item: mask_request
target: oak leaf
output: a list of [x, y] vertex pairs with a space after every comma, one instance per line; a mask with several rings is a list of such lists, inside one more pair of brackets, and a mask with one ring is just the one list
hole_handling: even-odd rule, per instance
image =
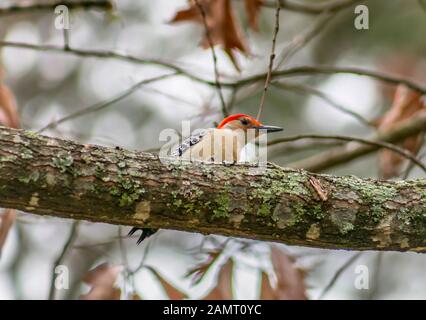
[[[248, 53], [246, 41], [230, 0], [197, 0], [205, 13], [205, 23], [208, 30], [209, 38], [206, 32], [201, 43], [204, 48], [210, 47], [209, 36], [212, 44], [213, 45], [220, 45], [229, 57], [237, 70], [240, 70], [236, 60], [235, 51], [237, 50], [244, 54]], [[187, 22], [196, 22], [204, 26], [202, 15], [199, 7], [195, 1], [191, 1], [189, 7], [176, 13], [175, 17], [169, 22], [173, 23], [186, 21]], [[262, 0], [245, 0], [245, 6], [248, 17], [249, 26], [256, 30], [258, 26], [258, 17]]]
[[217, 282], [215, 286], [202, 300], [229, 300], [233, 299], [232, 284], [232, 276], [234, 264], [233, 260], [229, 259], [220, 269], [218, 276]]
[[121, 292], [119, 288], [113, 287], [116, 281], [118, 276], [122, 270], [122, 266], [114, 266], [107, 263], [104, 263], [89, 271], [86, 275], [83, 281], [87, 284], [91, 286], [89, 293], [80, 296], [80, 299], [85, 300], [120, 300]]
[[[380, 130], [390, 130], [399, 124], [416, 116], [419, 112], [424, 111], [426, 106], [420, 93], [416, 92], [401, 84], [397, 86], [392, 105], [388, 112], [381, 118], [377, 122], [377, 128]], [[379, 154], [379, 165], [381, 177], [387, 179], [398, 175], [401, 168], [405, 161], [405, 158], [389, 150], [381, 150]], [[401, 146], [414, 154], [417, 154], [422, 144], [424, 132], [407, 138], [401, 142]]]
[[0, 69], [0, 123], [1, 125], [13, 128], [19, 128], [20, 124], [19, 116], [15, 97], [12, 92], [3, 82], [3, 73]]
[[16, 210], [12, 209], [6, 209], [2, 215], [0, 217], [0, 257], [1, 255], [2, 249], [6, 240], [8, 234], [16, 218]]

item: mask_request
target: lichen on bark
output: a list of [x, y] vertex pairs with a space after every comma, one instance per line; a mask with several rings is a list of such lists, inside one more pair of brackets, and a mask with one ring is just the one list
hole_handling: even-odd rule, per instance
[[262, 173], [254, 174], [251, 166], [241, 165], [229, 166], [195, 163], [162, 163], [157, 156], [151, 154], [91, 145], [83, 145], [70, 141], [42, 136], [28, 131], [0, 128], [0, 206], [19, 209], [37, 214], [48, 215], [116, 224], [218, 234], [325, 248], [368, 250], [390, 250], [426, 252], [426, 180], [402, 181], [382, 181], [346, 176], [341, 177], [313, 173], [270, 165]]

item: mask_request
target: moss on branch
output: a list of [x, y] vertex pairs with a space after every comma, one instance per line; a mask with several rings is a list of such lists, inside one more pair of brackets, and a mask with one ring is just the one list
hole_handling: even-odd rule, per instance
[[364, 250], [389, 250], [426, 252], [426, 181], [380, 181], [347, 176], [341, 177], [309, 173], [303, 170], [295, 170], [269, 165], [264, 171], [245, 165], [226, 166], [203, 164], [163, 163], [155, 156], [151, 154], [91, 145], [82, 145], [70, 141], [47, 137], [26, 131], [0, 127], [0, 206], [17, 209], [37, 214], [107, 223], [170, 229], [225, 235], [316, 247]]

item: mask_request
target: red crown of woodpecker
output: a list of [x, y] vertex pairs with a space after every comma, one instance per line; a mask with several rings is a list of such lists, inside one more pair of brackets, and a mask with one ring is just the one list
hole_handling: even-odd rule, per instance
[[223, 119], [219, 125], [217, 127], [218, 129], [222, 129], [226, 124], [230, 122], [238, 119], [243, 117], [249, 119], [252, 123], [253, 125], [258, 126], [262, 126], [262, 123], [257, 120], [254, 118], [248, 115], [240, 113], [241, 114], [237, 114], [231, 115]]

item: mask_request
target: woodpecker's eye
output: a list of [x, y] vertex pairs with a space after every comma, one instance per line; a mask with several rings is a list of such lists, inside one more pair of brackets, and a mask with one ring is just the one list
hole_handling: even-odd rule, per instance
[[249, 120], [247, 118], [243, 118], [239, 121], [244, 125], [248, 125], [249, 124]]

